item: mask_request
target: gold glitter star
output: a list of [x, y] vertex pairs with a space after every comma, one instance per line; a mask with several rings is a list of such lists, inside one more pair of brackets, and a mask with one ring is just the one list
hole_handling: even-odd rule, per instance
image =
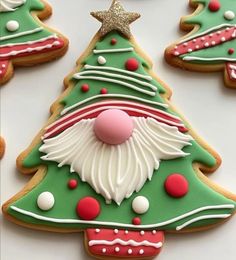
[[129, 27], [129, 23], [130, 24], [140, 17], [140, 14], [133, 12], [126, 12], [118, 0], [113, 0], [112, 4], [108, 11], [103, 11], [91, 12], [91, 15], [101, 22], [102, 22], [102, 25], [99, 31], [102, 37], [113, 30], [116, 30], [120, 32], [129, 39], [131, 36], [131, 32]]

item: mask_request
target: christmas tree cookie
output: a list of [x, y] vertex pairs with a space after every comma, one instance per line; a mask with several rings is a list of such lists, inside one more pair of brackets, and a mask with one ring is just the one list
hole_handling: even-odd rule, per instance
[[119, 2], [114, 0], [108, 11], [91, 12], [93, 16], [101, 22], [102, 26], [83, 55], [78, 60], [76, 69], [65, 80], [66, 89], [52, 107], [52, 116], [28, 148], [18, 157], [17, 164], [20, 171], [26, 174], [34, 173], [34, 176], [24, 189], [3, 205], [4, 215], [11, 221], [30, 228], [60, 232], [84, 232], [86, 248], [88, 252], [96, 257], [143, 259], [153, 257], [159, 253], [163, 246], [165, 232], [180, 232], [196, 231], [213, 227], [229, 219], [235, 212], [236, 196], [211, 183], [202, 173], [213, 172], [220, 164], [220, 157], [197, 136], [169, 102], [170, 90], [153, 72], [151, 62], [137, 45], [130, 31], [129, 25], [139, 17], [137, 13], [125, 11]]
[[12, 77], [14, 70], [14, 66], [29, 66], [48, 61], [60, 57], [66, 52], [68, 44], [68, 40], [63, 36], [50, 28], [46, 27], [40, 20], [47, 18], [51, 15], [51, 7], [46, 2], [39, 0], [0, 0], [0, 80], [0, 85], [6, 82]]
[[224, 79], [226, 86], [234, 88], [236, 87], [236, 1], [232, 0], [190, 0], [190, 6], [197, 10], [193, 14], [182, 18], [181, 23], [181, 28], [186, 31], [191, 31], [189, 34], [179, 41], [166, 48], [165, 57], [168, 62], [173, 65], [190, 70], [207, 72], [218, 71], [224, 71]]

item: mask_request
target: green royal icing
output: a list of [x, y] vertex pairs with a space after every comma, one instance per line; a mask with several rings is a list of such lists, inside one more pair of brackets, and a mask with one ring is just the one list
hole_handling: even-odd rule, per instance
[[[101, 213], [95, 220], [101, 222], [100, 225], [55, 223], [47, 221], [42, 221], [25, 215], [8, 208], [8, 213], [26, 223], [62, 228], [81, 229], [93, 226], [103, 226], [102, 222], [115, 222], [118, 224], [132, 224], [132, 219], [137, 216], [141, 218], [142, 225], [147, 225], [159, 223], [179, 216], [188, 212], [204, 206], [220, 205], [231, 204], [236, 205], [236, 203], [211, 189], [199, 179], [193, 167], [193, 163], [198, 162], [210, 167], [215, 167], [216, 161], [214, 157], [194, 140], [191, 146], [185, 147], [183, 151], [190, 154], [188, 157], [161, 161], [159, 169], [153, 173], [152, 181], [147, 181], [139, 193], [135, 193], [129, 198], [124, 200], [119, 207], [114, 201], [110, 204], [106, 204], [104, 198], [96, 193], [87, 183], [82, 182], [78, 174], [74, 173], [70, 173], [69, 166], [65, 166], [58, 168], [55, 162], [42, 161], [40, 157], [44, 154], [39, 152], [40, 144], [35, 147], [24, 160], [23, 166], [27, 168], [31, 168], [43, 165], [47, 166], [46, 174], [42, 181], [34, 188], [24, 196], [10, 205], [39, 215], [45, 217], [60, 219], [79, 219], [76, 213], [76, 205], [80, 199], [87, 196], [91, 196], [95, 198], [99, 201], [101, 208]], [[73, 89], [61, 102], [66, 108], [89, 97], [99, 94], [101, 88], [106, 87], [110, 95], [116, 93], [130, 95], [164, 103], [165, 101], [160, 94], [164, 92], [164, 86], [153, 79], [152, 84], [158, 87], [159, 91], [155, 97], [149, 96], [113, 83], [102, 82], [98, 82], [94, 80], [77, 80], [73, 79]], [[135, 51], [122, 53], [96, 54], [91, 53], [84, 63], [92, 65], [97, 65], [97, 58], [100, 54], [105, 57], [107, 61], [106, 66], [110, 66], [123, 69], [125, 61], [130, 57], [134, 57], [138, 59], [142, 65], [137, 72], [143, 75], [148, 75], [148, 65]], [[164, 183], [167, 177], [173, 173], [179, 173], [185, 176], [189, 183], [189, 191], [186, 196], [178, 199], [170, 197], [165, 191], [164, 187]], [[96, 49], [126, 48], [132, 46], [129, 41], [116, 32], [112, 32], [107, 35], [96, 44]], [[164, 226], [159, 228], [161, 230], [175, 230], [177, 226], [191, 219], [208, 214], [231, 214], [235, 209], [215, 209], [201, 212], [181, 220]], [[46, 212], [39, 209], [36, 202], [38, 195], [45, 191], [49, 191], [54, 195], [55, 201], [54, 207], [50, 210]], [[150, 207], [146, 214], [140, 215], [135, 214], [132, 209], [132, 201], [137, 196], [145, 196], [149, 201]], [[194, 223], [189, 227], [199, 227], [217, 223], [220, 219], [211, 219], [209, 220], [202, 220]], [[78, 179], [78, 187], [71, 191], [67, 186], [68, 181], [73, 178]], [[90, 85], [90, 91], [86, 93], [81, 93], [80, 86], [85, 83]], [[114, 46], [110, 45], [111, 38], [116, 38], [118, 43]], [[166, 109], [170, 113], [176, 113], [170, 109]], [[99, 100], [93, 100], [92, 104]]]

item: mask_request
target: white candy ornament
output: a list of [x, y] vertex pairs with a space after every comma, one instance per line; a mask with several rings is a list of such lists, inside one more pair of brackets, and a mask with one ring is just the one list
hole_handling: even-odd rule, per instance
[[106, 60], [103, 56], [99, 56], [97, 60], [100, 65], [102, 65], [106, 64]]
[[11, 32], [13, 32], [19, 29], [19, 23], [18, 22], [14, 20], [11, 20], [7, 22], [6, 25], [6, 29]]
[[139, 214], [143, 214], [147, 212], [149, 208], [149, 202], [147, 198], [143, 196], [138, 196], [133, 200], [132, 204], [132, 208], [135, 213]]
[[43, 192], [38, 196], [37, 200], [37, 204], [40, 209], [46, 211], [51, 210], [49, 209], [53, 208], [55, 201], [53, 194], [50, 192]]
[[226, 11], [224, 14], [224, 18], [228, 20], [233, 20], [235, 17], [235, 13], [234, 12], [229, 10], [230, 11]]

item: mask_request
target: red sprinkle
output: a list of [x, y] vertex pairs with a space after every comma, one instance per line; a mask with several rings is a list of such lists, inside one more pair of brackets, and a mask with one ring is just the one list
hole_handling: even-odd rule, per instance
[[70, 189], [75, 189], [78, 185], [78, 183], [76, 179], [71, 179], [70, 181], [69, 179], [68, 186]]
[[81, 91], [84, 92], [88, 92], [89, 90], [89, 85], [87, 84], [83, 84], [81, 87]]
[[108, 92], [109, 91], [105, 88], [102, 88], [100, 91], [101, 94], [107, 94]]
[[211, 0], [208, 6], [209, 10], [212, 12], [217, 12], [220, 8], [221, 6], [219, 1], [217, 0]]
[[135, 217], [135, 219], [134, 217], [132, 221], [133, 225], [140, 225], [141, 223], [141, 219], [139, 217]]
[[110, 42], [112, 44], [110, 45], [115, 45], [117, 42], [118, 41], [114, 38], [112, 38]]
[[234, 55], [235, 50], [232, 48], [231, 47], [228, 51], [228, 54], [232, 55], [233, 53]]

